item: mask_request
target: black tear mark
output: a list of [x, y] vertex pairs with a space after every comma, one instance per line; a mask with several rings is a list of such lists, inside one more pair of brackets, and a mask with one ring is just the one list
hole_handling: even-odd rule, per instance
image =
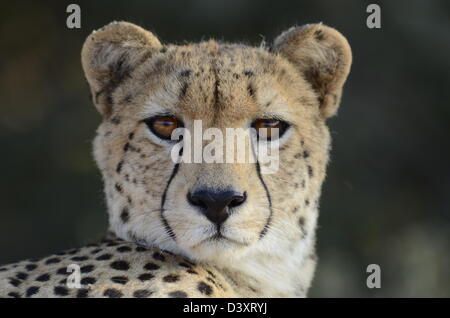
[[164, 211], [164, 207], [168, 190], [172, 181], [177, 173], [179, 168], [179, 163], [176, 163], [174, 167], [172, 172], [167, 183], [161, 198], [160, 216], [162, 220], [163, 224], [168, 235], [175, 240], [176, 240], [176, 238], [175, 234], [171, 228], [163, 213]]
[[259, 162], [257, 160], [256, 165], [257, 175], [261, 182], [265, 191], [268, 200], [269, 210], [269, 215], [265, 224], [261, 232], [260, 231], [259, 239], [261, 239], [264, 237], [268, 230], [272, 220], [273, 211], [272, 206], [272, 202], [270, 193], [266, 184], [262, 176]]

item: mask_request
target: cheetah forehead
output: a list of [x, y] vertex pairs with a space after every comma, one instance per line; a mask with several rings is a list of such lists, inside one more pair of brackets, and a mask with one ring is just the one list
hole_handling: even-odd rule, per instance
[[[114, 100], [127, 102], [134, 101], [134, 107], [124, 107], [118, 111], [127, 113], [131, 116], [145, 117], [148, 113], [169, 112], [186, 116], [192, 119], [202, 119], [218, 125], [242, 121], [263, 112], [269, 112], [273, 109], [286, 112], [289, 117], [295, 112], [296, 102], [301, 99], [304, 104], [314, 104], [314, 96], [306, 83], [290, 66], [283, 58], [269, 52], [264, 48], [255, 48], [238, 44], [219, 43], [212, 40], [211, 41], [181, 46], [171, 45], [164, 47], [152, 58], [135, 66], [134, 70], [114, 94]], [[299, 87], [291, 91], [285, 84], [291, 84], [296, 81]]]

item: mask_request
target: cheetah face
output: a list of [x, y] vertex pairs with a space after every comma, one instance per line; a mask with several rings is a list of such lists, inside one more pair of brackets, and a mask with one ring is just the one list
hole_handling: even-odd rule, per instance
[[[195, 260], [225, 263], [258, 251], [275, 253], [283, 246], [313, 239], [319, 194], [328, 158], [329, 134], [325, 122], [337, 109], [343, 84], [349, 71], [351, 54], [346, 40], [335, 30], [319, 24], [290, 29], [278, 37], [271, 49], [219, 43], [212, 41], [180, 46], [162, 45], [153, 34], [129, 23], [120, 22], [111, 24], [90, 35], [83, 46], [82, 59], [86, 77], [90, 85], [94, 103], [103, 117], [94, 145], [95, 157], [104, 179], [111, 228], [121, 238], [183, 254]], [[245, 162], [174, 162], [172, 156], [175, 145], [185, 145], [187, 138], [178, 143], [170, 138], [174, 129], [182, 127], [192, 133], [196, 120], [201, 120], [201, 134], [213, 127], [225, 135], [228, 128], [277, 127], [279, 134], [266, 143], [276, 142], [279, 147], [279, 165], [275, 173], [263, 174], [260, 162], [250, 162], [250, 154]], [[246, 138], [244, 144], [251, 144], [255, 139]]]

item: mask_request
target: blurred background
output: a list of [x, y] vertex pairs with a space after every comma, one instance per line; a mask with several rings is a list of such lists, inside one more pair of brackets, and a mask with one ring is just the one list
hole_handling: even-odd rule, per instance
[[[127, 20], [154, 31], [162, 41], [179, 43], [214, 38], [257, 45], [263, 40], [268, 42], [289, 26], [321, 21], [338, 29], [347, 37], [353, 49], [354, 63], [345, 90], [339, 115], [330, 120], [333, 142], [332, 158], [322, 195], [318, 234], [319, 262], [310, 297], [450, 297], [450, 1], [336, 1], [332, 0], [290, 1], [249, 0], [129, 1], [74, 1], [81, 6], [81, 29], [67, 29], [66, 24], [68, 1], [38, 1], [3, 2], [0, 6], [0, 169], [0, 264], [36, 257], [91, 242], [101, 237], [107, 226], [101, 179], [91, 155], [91, 140], [101, 119], [88, 97], [88, 88], [81, 69], [80, 52], [83, 41], [90, 32], [113, 20]], [[366, 7], [370, 2], [381, 5], [381, 29], [368, 29]], [[381, 268], [381, 289], [366, 288], [366, 269], [369, 264], [379, 264]]]

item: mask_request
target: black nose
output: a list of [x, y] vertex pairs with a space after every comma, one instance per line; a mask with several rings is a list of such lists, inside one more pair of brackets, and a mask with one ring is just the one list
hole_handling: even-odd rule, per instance
[[247, 197], [246, 192], [242, 194], [230, 190], [226, 191], [215, 192], [210, 190], [199, 190], [191, 194], [190, 191], [187, 195], [187, 199], [189, 203], [195, 206], [212, 222], [218, 225], [222, 224], [228, 217], [230, 213], [229, 209], [240, 205], [244, 203]]

